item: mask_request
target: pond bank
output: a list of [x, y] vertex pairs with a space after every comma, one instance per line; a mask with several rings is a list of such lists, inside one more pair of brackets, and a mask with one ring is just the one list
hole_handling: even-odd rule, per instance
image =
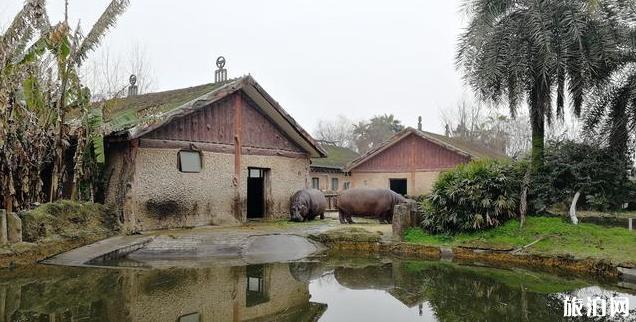
[[379, 234], [359, 228], [343, 228], [309, 236], [312, 238], [323, 243], [333, 250], [340, 252], [349, 252], [353, 254], [373, 253], [384, 255], [398, 256], [402, 258], [415, 258], [452, 261], [462, 263], [470, 263], [502, 268], [517, 267], [559, 274], [565, 274], [607, 280], [621, 280], [629, 287], [636, 287], [636, 270], [631, 262], [616, 262], [603, 258], [576, 258], [571, 255], [547, 255], [531, 254], [511, 248], [501, 248], [484, 246], [460, 246], [449, 243], [445, 245], [407, 242], [384, 241]]

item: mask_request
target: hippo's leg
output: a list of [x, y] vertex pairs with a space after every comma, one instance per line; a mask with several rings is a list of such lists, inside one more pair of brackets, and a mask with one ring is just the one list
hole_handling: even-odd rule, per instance
[[320, 213], [320, 220], [324, 220], [325, 218], [324, 211]]
[[345, 223], [346, 213], [345, 215], [341, 209], [339, 212], [339, 221], [341, 224], [345, 224], [346, 222]]
[[348, 224], [352, 224], [356, 223], [352, 220], [352, 218], [351, 214], [348, 214], [346, 218]]

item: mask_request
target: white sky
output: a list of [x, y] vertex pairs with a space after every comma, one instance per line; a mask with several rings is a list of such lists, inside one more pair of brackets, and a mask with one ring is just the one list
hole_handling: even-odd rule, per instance
[[[388, 1], [366, 0], [227, 0], [223, 1], [167, 0], [131, 0], [131, 5], [101, 45], [114, 53], [125, 53], [136, 43], [142, 46], [155, 74], [156, 90], [174, 89], [212, 82], [216, 56], [226, 56], [229, 76], [234, 77], [249, 73], [304, 127], [312, 133], [319, 119], [329, 119], [340, 113], [353, 120], [366, 119], [376, 114], [392, 113], [406, 125], [417, 126], [417, 115], [422, 115], [425, 129], [441, 133], [440, 110], [453, 107], [467, 90], [454, 66], [455, 48], [463, 19], [459, 0], [398, 0]], [[106, 0], [70, 0], [70, 17], [74, 26], [79, 18], [86, 33], [110, 1]], [[24, 0], [0, 0], [0, 26], [6, 26], [22, 5]], [[63, 18], [63, 0], [48, 0], [50, 20], [54, 23]]]

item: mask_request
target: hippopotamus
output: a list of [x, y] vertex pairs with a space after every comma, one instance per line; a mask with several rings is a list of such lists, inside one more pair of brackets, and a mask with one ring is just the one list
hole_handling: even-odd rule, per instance
[[346, 223], [353, 224], [352, 216], [369, 217], [374, 217], [379, 219], [380, 223], [392, 223], [393, 209], [395, 205], [409, 202], [409, 200], [398, 194], [388, 189], [364, 189], [352, 189], [342, 192], [337, 199], [337, 208], [339, 212], [339, 219], [342, 224]]
[[327, 201], [324, 195], [321, 191], [314, 189], [306, 189], [297, 191], [291, 198], [290, 211], [291, 220], [300, 222], [313, 220], [317, 216], [324, 220], [324, 213], [327, 206]]

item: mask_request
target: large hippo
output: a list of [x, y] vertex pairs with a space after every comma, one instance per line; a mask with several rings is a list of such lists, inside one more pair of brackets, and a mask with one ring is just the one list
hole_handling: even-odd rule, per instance
[[324, 215], [327, 205], [327, 201], [324, 195], [321, 191], [314, 189], [306, 189], [297, 191], [291, 198], [290, 211], [291, 220], [300, 222], [313, 220], [316, 216], [320, 216], [320, 219], [324, 219]]
[[339, 196], [337, 202], [337, 208], [339, 212], [339, 217], [340, 223], [354, 223], [351, 217], [354, 216], [379, 218], [380, 223], [392, 223], [393, 209], [395, 205], [409, 202], [409, 200], [398, 194], [388, 189], [364, 189], [352, 189], [342, 192]]

